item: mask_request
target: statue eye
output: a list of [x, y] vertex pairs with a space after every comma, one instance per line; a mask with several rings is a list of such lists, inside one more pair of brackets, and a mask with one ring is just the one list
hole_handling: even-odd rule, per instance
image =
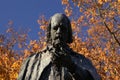
[[58, 29], [58, 26], [54, 26], [53, 29], [56, 30]]

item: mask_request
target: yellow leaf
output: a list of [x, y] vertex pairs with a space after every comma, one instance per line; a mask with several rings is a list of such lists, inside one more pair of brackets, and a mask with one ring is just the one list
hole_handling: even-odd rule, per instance
[[120, 3], [120, 0], [117, 1]]
[[103, 0], [98, 0], [99, 5], [100, 4], [103, 4]]
[[45, 29], [46, 31], [46, 26], [45, 25], [41, 25], [40, 28], [41, 29], [44, 31]]

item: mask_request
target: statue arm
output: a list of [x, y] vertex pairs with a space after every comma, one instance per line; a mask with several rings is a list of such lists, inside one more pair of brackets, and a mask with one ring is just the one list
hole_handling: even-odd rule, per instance
[[81, 67], [77, 64], [74, 64], [73, 62], [73, 64], [68, 67], [70, 68], [68, 68], [71, 73], [72, 73], [73, 77], [77, 80], [81, 79], [82, 80], [95, 80], [91, 74], [90, 75], [89, 71], [86, 70]]
[[[32, 70], [31, 72], [32, 68], [32, 66], [35, 62], [37, 60], [35, 56], [38, 56], [38, 54], [33, 54], [31, 55], [24, 60], [20, 69], [20, 70], [17, 80], [29, 80], [27, 79], [31, 76], [29, 75], [32, 74]], [[35, 65], [34, 64], [34, 66], [35, 66]]]
[[93, 65], [91, 61], [83, 56], [84, 55], [76, 54], [76, 56], [71, 56], [71, 64], [69, 65], [69, 69], [70, 71], [76, 79], [89, 80], [101, 80], [101, 79]]
[[29, 62], [30, 61], [30, 57], [29, 57], [25, 60], [24, 60], [20, 69], [20, 70], [17, 80], [24, 80], [26, 73]]

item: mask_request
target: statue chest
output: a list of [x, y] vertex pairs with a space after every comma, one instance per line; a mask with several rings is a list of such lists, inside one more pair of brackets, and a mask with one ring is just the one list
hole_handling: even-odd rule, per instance
[[59, 66], [59, 67], [53, 64], [52, 62], [53, 58], [52, 60], [53, 56], [47, 52], [46, 53], [41, 55], [41, 63], [40, 68], [41, 68], [39, 72], [39, 79], [42, 80], [76, 80], [74, 79], [73, 79], [72, 75], [68, 70], [68, 69], [62, 66]]
[[59, 67], [59, 68], [55, 66], [54, 67], [52, 63], [49, 64], [49, 65], [45, 67], [40, 76], [40, 80], [75, 80], [72, 75], [67, 69], [68, 68], [63, 67]]

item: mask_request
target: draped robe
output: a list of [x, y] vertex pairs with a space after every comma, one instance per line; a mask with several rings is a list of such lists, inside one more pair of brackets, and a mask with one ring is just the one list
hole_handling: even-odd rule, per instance
[[[25, 61], [24, 60], [21, 68], [20, 71], [18, 78], [18, 80], [101, 80], [99, 75], [98, 74], [96, 70], [89, 59], [85, 58], [84, 56], [73, 51], [68, 47], [64, 48], [61, 50], [60, 51], [56, 51], [54, 47], [50, 46], [47, 46], [45, 49], [38, 53], [30, 55]], [[72, 60], [69, 62], [68, 60], [67, 64], [64, 60], [63, 62], [58, 60], [55, 61], [55, 59], [53, 55], [53, 54], [57, 54], [55, 55], [59, 54], [57, 53], [62, 54], [60, 53], [64, 54], [64, 53], [69, 55], [69, 56]], [[72, 63], [72, 65], [70, 65], [68, 64]], [[61, 58], [62, 60], [62, 57]], [[64, 66], [65, 65], [67, 66]]]

